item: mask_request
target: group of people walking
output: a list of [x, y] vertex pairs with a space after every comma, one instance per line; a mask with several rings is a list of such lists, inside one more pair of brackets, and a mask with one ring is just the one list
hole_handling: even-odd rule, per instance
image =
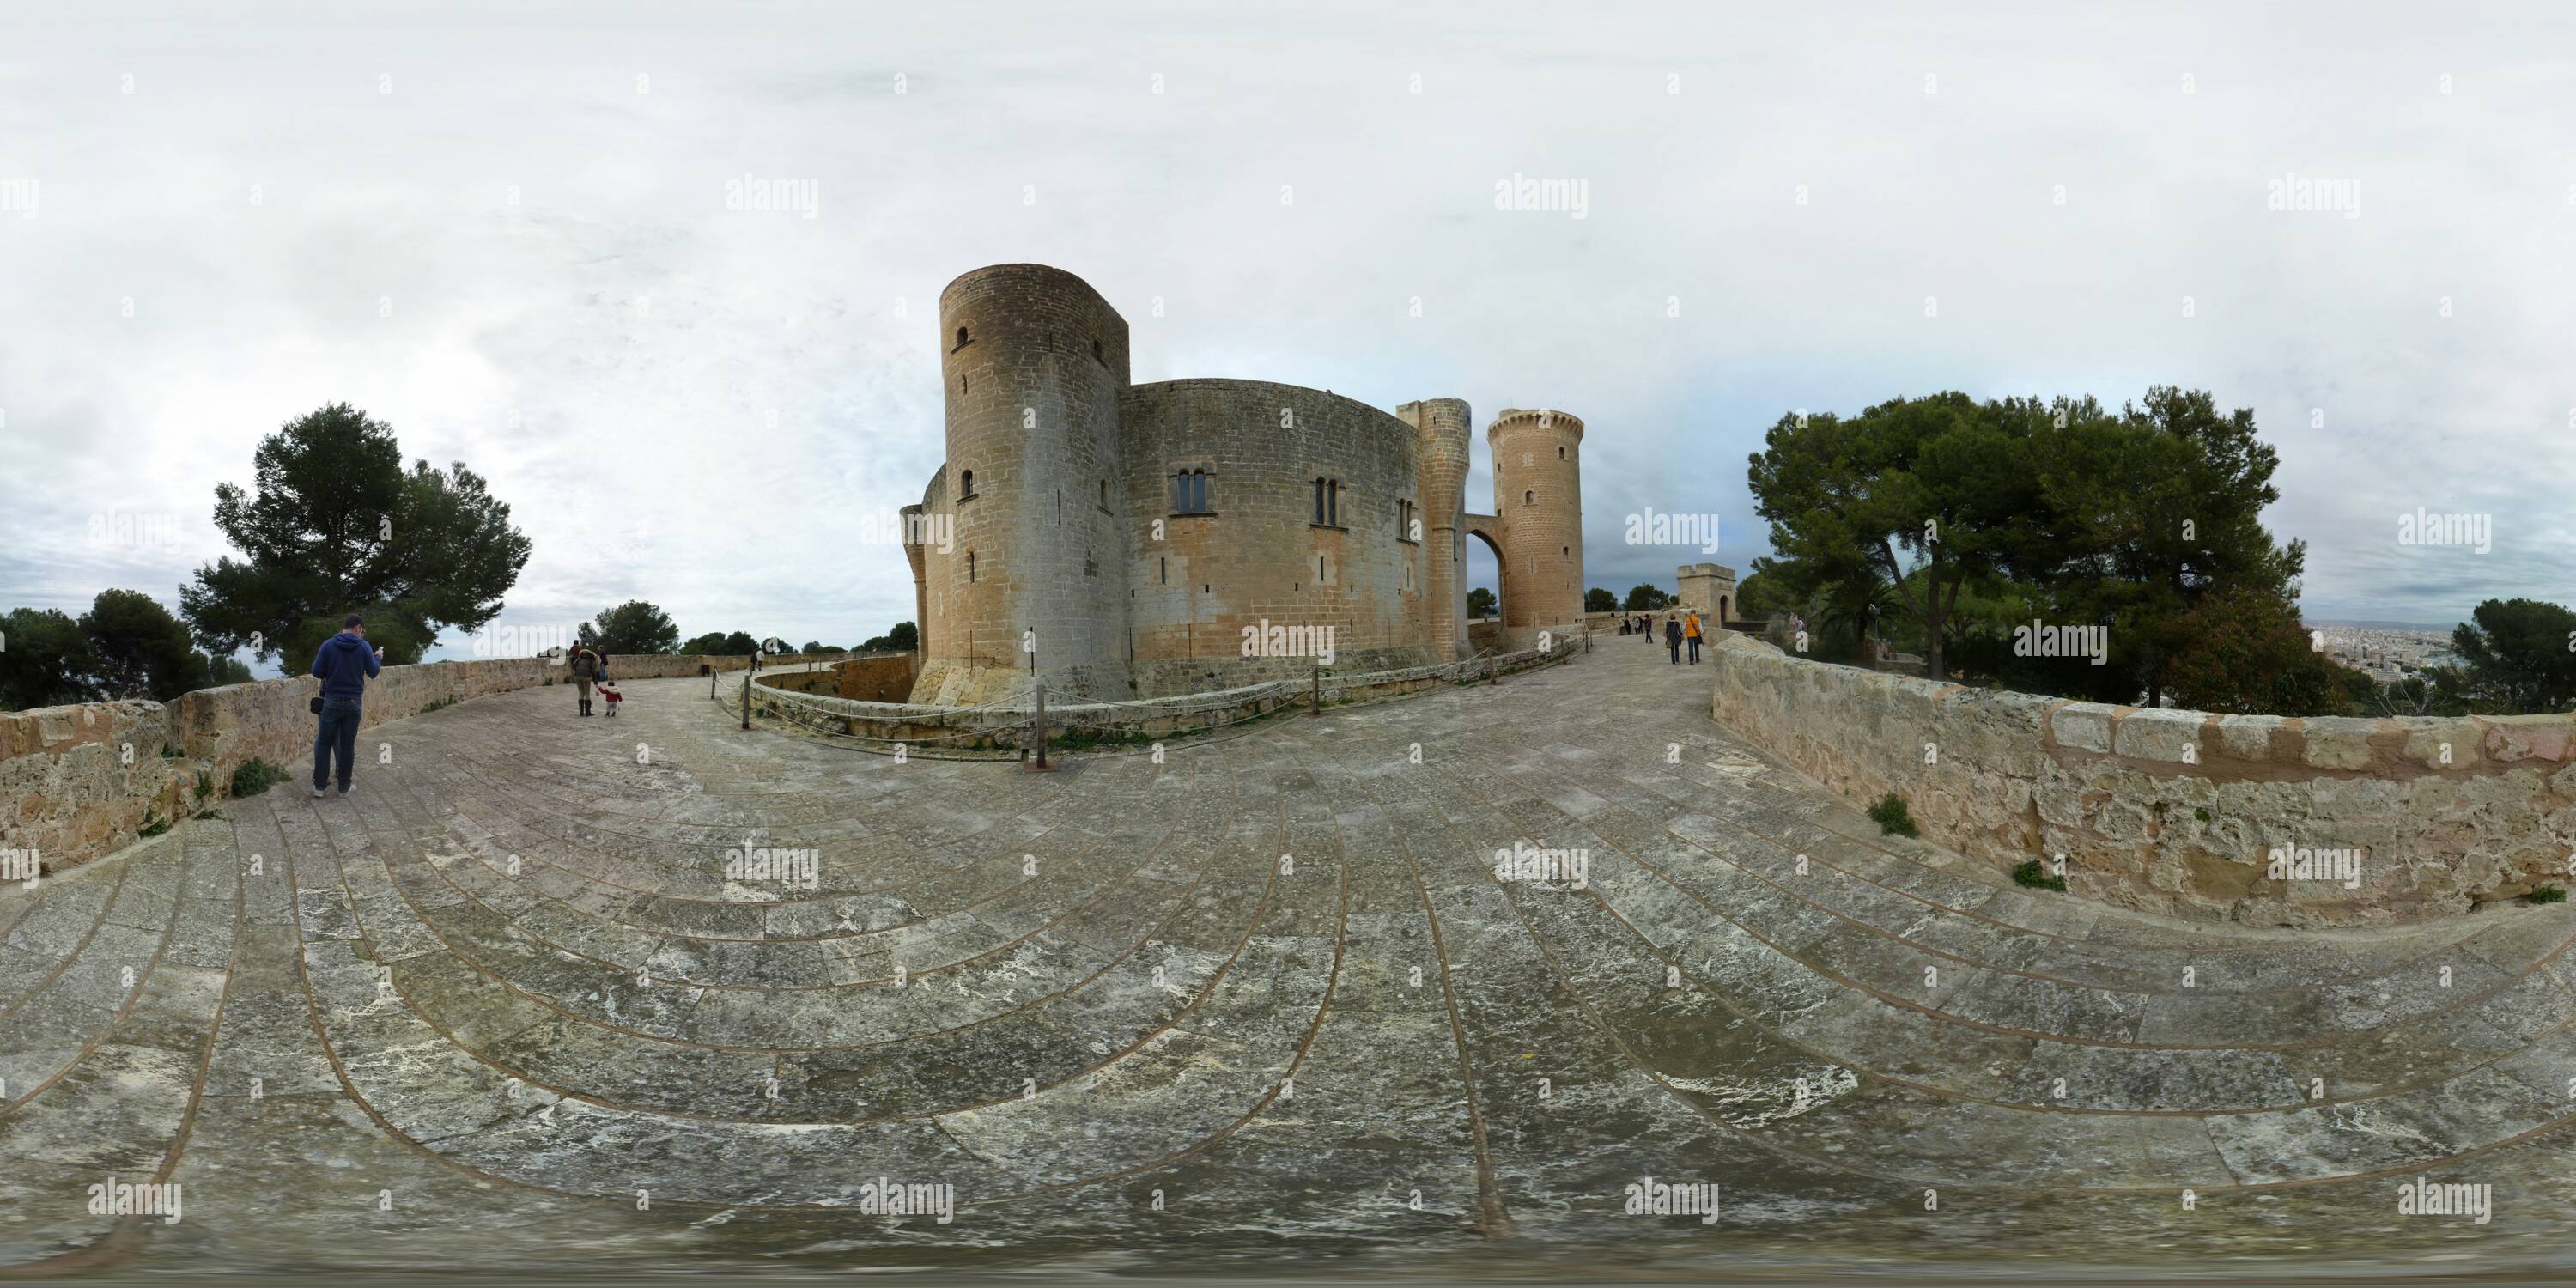
[[[1663, 618], [1662, 631], [1673, 664], [1681, 664], [1684, 646], [1688, 651], [1688, 663], [1695, 665], [1699, 662], [1704, 629], [1701, 618], [1695, 609], [1685, 609], [1679, 616], [1668, 614]], [[1656, 634], [1653, 614], [1623, 618], [1620, 633], [1624, 635], [1642, 635], [1651, 640]]]
[[[344, 618], [343, 629], [322, 643], [308, 671], [322, 682], [310, 709], [318, 718], [310, 789], [316, 798], [328, 795], [335, 775], [339, 796], [351, 794], [356, 734], [361, 723], [366, 683], [382, 673], [383, 649], [366, 645], [363, 617], [354, 613]], [[612, 681], [606, 656], [579, 643], [564, 658], [578, 691], [577, 716], [593, 716], [594, 693], [607, 704], [606, 715], [615, 715], [622, 697]]]

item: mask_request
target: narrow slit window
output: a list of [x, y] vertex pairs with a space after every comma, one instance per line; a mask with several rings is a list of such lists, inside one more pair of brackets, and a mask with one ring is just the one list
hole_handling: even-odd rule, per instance
[[962, 472], [959, 499], [965, 499], [973, 497], [975, 493], [973, 472], [971, 470]]

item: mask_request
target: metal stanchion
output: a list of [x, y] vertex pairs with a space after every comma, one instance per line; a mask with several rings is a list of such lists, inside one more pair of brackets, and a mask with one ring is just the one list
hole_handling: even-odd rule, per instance
[[751, 672], [745, 671], [742, 693], [742, 703], [743, 707], [741, 729], [748, 731], [751, 727]]

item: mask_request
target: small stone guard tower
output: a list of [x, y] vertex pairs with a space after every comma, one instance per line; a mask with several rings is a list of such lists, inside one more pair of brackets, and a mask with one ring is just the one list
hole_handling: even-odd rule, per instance
[[1711, 563], [1680, 566], [1678, 572], [1679, 600], [1683, 606], [1697, 610], [1709, 624], [1708, 633], [1712, 635], [1739, 612], [1736, 602], [1736, 574], [1732, 568]]

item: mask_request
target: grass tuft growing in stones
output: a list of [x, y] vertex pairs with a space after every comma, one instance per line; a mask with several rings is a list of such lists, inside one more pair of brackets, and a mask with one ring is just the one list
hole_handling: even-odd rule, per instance
[[2064, 878], [2047, 875], [2040, 860], [2031, 859], [2018, 864], [2012, 871], [2011, 875], [2016, 884], [2024, 887], [2064, 891], [2068, 887]]
[[2551, 885], [2536, 887], [2527, 897], [2528, 901], [2534, 904], [2550, 904], [2562, 902], [2566, 899], [2566, 892], [2562, 887]]
[[1918, 829], [1903, 798], [1891, 792], [1867, 811], [1868, 816], [1882, 828], [1882, 834], [1893, 834], [1911, 838], [1918, 837]]
[[274, 785], [287, 779], [288, 775], [285, 769], [263, 759], [254, 757], [236, 768], [232, 776], [230, 795], [236, 798], [254, 796], [264, 792]]
[[172, 825], [171, 820], [160, 818], [156, 811], [148, 809], [138, 834], [145, 838], [156, 837], [169, 831]]

